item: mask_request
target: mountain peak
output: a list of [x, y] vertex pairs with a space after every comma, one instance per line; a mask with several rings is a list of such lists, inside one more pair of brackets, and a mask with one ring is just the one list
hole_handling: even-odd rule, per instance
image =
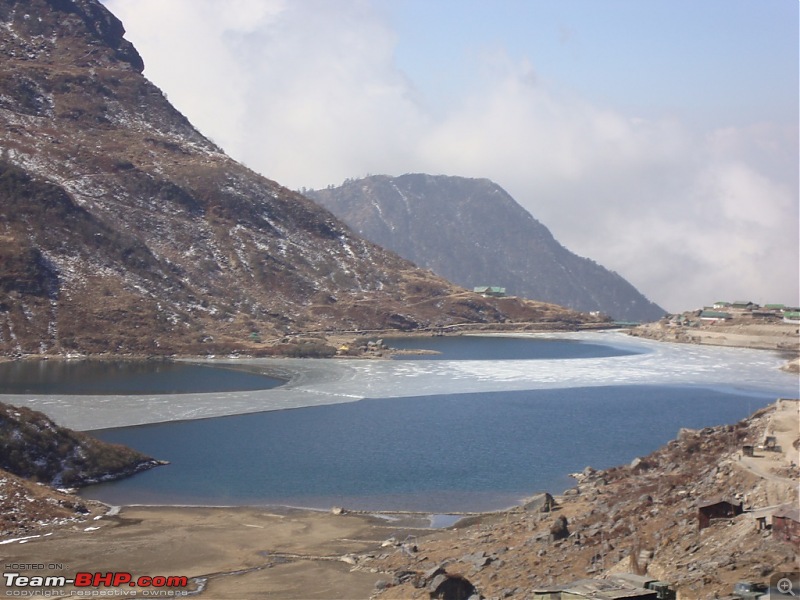
[[549, 230], [524, 209], [501, 187], [490, 180], [438, 175], [407, 174], [396, 177], [385, 176], [348, 181], [340, 187], [308, 192], [309, 196], [330, 210], [361, 235], [464, 287], [497, 286], [506, 288], [508, 293], [539, 301], [555, 303], [582, 311], [599, 311], [620, 320], [649, 321], [659, 319], [665, 311], [641, 295], [630, 283], [591, 260], [576, 256], [556, 241]]
[[63, 61], [73, 67], [111, 66], [123, 64], [139, 73], [143, 72], [144, 66], [142, 58], [130, 42], [124, 39], [125, 30], [120, 20], [116, 17], [97, 0], [4, 0], [0, 5], [0, 19], [13, 35], [4, 37], [0, 51], [6, 59], [12, 59], [52, 63]]

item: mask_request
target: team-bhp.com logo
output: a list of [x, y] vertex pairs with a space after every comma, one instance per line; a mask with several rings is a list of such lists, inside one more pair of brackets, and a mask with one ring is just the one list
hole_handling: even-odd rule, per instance
[[[6, 596], [15, 597], [25, 597], [46, 596], [50, 597], [69, 596], [132, 596], [139, 595], [130, 588], [139, 588], [139, 593], [143, 596], [184, 596], [189, 594], [185, 589], [189, 582], [187, 576], [144, 576], [134, 577], [130, 572], [78, 572], [73, 577], [28, 575], [15, 572], [5, 572], [3, 576], [6, 589]], [[75, 590], [64, 590], [68, 586], [74, 586]]]

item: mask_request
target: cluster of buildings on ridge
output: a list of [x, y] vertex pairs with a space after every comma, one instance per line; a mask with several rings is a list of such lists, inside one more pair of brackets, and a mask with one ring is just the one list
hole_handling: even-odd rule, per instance
[[669, 323], [673, 325], [692, 325], [698, 321], [709, 323], [724, 322], [736, 319], [746, 319], [759, 320], [763, 322], [782, 322], [790, 324], [800, 324], [800, 307], [788, 307], [782, 304], [767, 304], [762, 306], [749, 301], [737, 301], [733, 302], [719, 301], [710, 306], [693, 312], [669, 316]]

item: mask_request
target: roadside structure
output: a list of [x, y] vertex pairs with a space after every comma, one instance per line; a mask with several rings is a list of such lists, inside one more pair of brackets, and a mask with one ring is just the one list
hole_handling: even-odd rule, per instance
[[736, 503], [728, 499], [718, 498], [706, 502], [698, 506], [698, 530], [704, 529], [710, 526], [713, 520], [720, 519], [727, 519], [735, 517], [743, 512], [742, 502]]
[[800, 549], [800, 508], [792, 505], [788, 505], [775, 511], [772, 516], [772, 524], [773, 534], [781, 539], [790, 543], [796, 548]]
[[707, 310], [703, 310], [700, 314], [700, 321], [710, 321], [714, 322], [731, 320], [732, 316], [730, 313], [718, 311]]
[[796, 324], [800, 324], [800, 312], [796, 311], [790, 311], [788, 312], [784, 312], [783, 317], [783, 322], [787, 323]]

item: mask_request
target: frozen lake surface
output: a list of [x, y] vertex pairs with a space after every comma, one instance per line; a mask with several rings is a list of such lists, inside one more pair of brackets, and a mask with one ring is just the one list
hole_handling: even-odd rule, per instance
[[[526, 495], [545, 490], [557, 493], [570, 485], [568, 474], [589, 465], [602, 469], [647, 454], [674, 437], [680, 427], [701, 427], [734, 422], [781, 396], [797, 396], [798, 377], [778, 370], [784, 360], [776, 352], [660, 343], [612, 332], [572, 334], [521, 336], [511, 342], [486, 337], [425, 340], [483, 360], [448, 360], [448, 351], [434, 359], [386, 360], [216, 359], [207, 363], [238, 371], [268, 375], [288, 382], [277, 388], [234, 392], [125, 395], [4, 395], [2, 401], [30, 406], [75, 429], [94, 430], [100, 438], [128, 445], [171, 464], [121, 481], [86, 488], [81, 494], [115, 504], [277, 504], [321, 508], [337, 505], [369, 510], [386, 509], [444, 512], [498, 509], [515, 504]], [[500, 354], [514, 347], [524, 359], [490, 359]]]
[[2, 402], [34, 408], [47, 414], [62, 425], [80, 430], [97, 429], [353, 402], [366, 398], [391, 398], [470, 393], [629, 385], [698, 386], [745, 395], [768, 396], [798, 396], [798, 377], [778, 370], [785, 360], [776, 353], [758, 350], [664, 343], [634, 338], [618, 332], [592, 332], [586, 333], [534, 335], [540, 339], [565, 339], [612, 346], [633, 354], [611, 357], [520, 360], [404, 360], [312, 359], [212, 359], [208, 363], [235, 366], [287, 380], [284, 386], [265, 390], [209, 393], [126, 395], [8, 394], [0, 396]]

